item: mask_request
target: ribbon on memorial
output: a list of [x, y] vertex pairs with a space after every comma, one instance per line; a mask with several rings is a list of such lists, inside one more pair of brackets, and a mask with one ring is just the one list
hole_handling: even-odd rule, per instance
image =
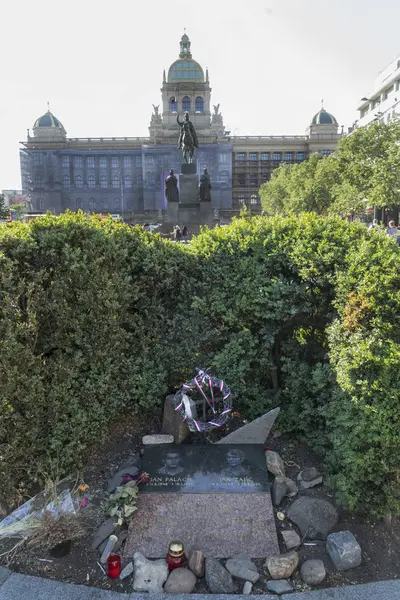
[[[191, 381], [184, 383], [179, 391], [175, 394], [173, 402], [175, 411], [178, 412], [191, 431], [203, 432], [216, 428], [220, 428], [226, 424], [231, 415], [232, 409], [232, 400], [231, 391], [224, 381], [217, 378], [209, 374], [208, 371], [196, 368], [197, 374]], [[210, 415], [210, 420], [206, 421], [201, 421], [197, 416], [197, 405], [201, 404], [206, 408], [205, 413]]]

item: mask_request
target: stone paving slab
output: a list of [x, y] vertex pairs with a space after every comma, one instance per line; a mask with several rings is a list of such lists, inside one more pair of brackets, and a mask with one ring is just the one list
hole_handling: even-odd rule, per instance
[[6, 580], [12, 573], [10, 570], [2, 567], [0, 567], [0, 585], [4, 583]]
[[400, 600], [400, 580], [387, 580], [389, 581], [375, 582], [367, 584], [348, 586], [340, 588], [330, 588], [322, 590], [317, 590], [312, 592], [292, 593], [281, 596], [281, 600]]
[[272, 504], [270, 494], [264, 493], [175, 494], [165, 493], [139, 494], [138, 509], [131, 523], [124, 553], [127, 560], [131, 558], [136, 550], [148, 558], [165, 558], [170, 540], [179, 539], [183, 543], [187, 553], [200, 548], [206, 556], [212, 556], [216, 558], [229, 558], [236, 549], [253, 558], [263, 558], [279, 554], [279, 550]]

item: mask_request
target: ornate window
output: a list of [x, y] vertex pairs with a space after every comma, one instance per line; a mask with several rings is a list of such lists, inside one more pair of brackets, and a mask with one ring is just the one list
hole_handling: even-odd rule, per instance
[[95, 209], [96, 203], [94, 198], [90, 198], [88, 202], [88, 208], [89, 212], [93, 212]]
[[41, 175], [37, 174], [36, 176], [35, 174], [35, 178], [34, 180], [35, 184], [35, 188], [39, 188], [39, 189], [43, 187], [43, 181]]
[[129, 156], [124, 156], [123, 159], [123, 163], [124, 169], [130, 169], [132, 165], [131, 161], [131, 157]]
[[242, 152], [238, 152], [236, 156], [237, 156], [237, 160], [243, 161], [246, 160], [246, 153]]
[[255, 205], [258, 204], [258, 196], [256, 194], [252, 194], [250, 197], [250, 203], [251, 205]]
[[291, 152], [286, 152], [284, 155], [284, 160], [287, 161], [291, 161], [293, 158], [293, 153]]
[[228, 171], [221, 171], [219, 174], [219, 180], [221, 184], [228, 184], [229, 182], [229, 175]]
[[245, 203], [245, 197], [242, 195], [240, 195], [238, 199], [239, 203], [239, 204], [244, 205]]
[[44, 211], [44, 202], [43, 198], [38, 198], [37, 201], [38, 210], [42, 212]]
[[70, 179], [69, 175], [64, 175], [63, 178], [63, 187], [65, 188], [69, 188], [70, 186]]
[[119, 161], [119, 157], [115, 156], [113, 156], [111, 160], [111, 165], [113, 169], [118, 169], [120, 166]]
[[218, 162], [221, 163], [227, 163], [228, 161], [228, 156], [230, 156], [226, 153], [219, 153], [218, 156]]
[[238, 174], [238, 181], [239, 185], [246, 185], [246, 175], [244, 174]]
[[120, 198], [115, 198], [113, 201], [113, 206], [116, 211], [119, 211], [121, 206], [121, 203]]
[[96, 168], [95, 167], [95, 158], [93, 157], [88, 157], [87, 160], [87, 168], [92, 169]]
[[94, 189], [96, 184], [95, 177], [94, 175], [89, 175], [87, 180], [88, 182], [88, 186], [90, 189]]
[[44, 161], [43, 160], [43, 154], [37, 152], [33, 154], [33, 162], [34, 166], [42, 166]]
[[322, 156], [325, 157], [330, 155], [331, 153], [331, 151], [327, 149], [326, 150], [322, 150], [321, 153]]
[[75, 179], [75, 184], [76, 188], [83, 188], [83, 179], [79, 174]]
[[61, 163], [62, 161], [62, 168], [69, 168], [69, 164], [70, 164], [69, 160], [69, 156], [62, 156]]
[[276, 161], [280, 161], [281, 159], [281, 152], [274, 152], [273, 155], [273, 160]]
[[171, 113], [176, 113], [177, 111], [177, 104], [176, 99], [175, 97], [171, 97], [169, 101], [169, 109]]
[[297, 160], [304, 160], [304, 152], [297, 152], [296, 157]]
[[191, 106], [191, 102], [189, 97], [188, 96], [184, 96], [182, 100], [182, 110], [185, 112], [190, 112]]
[[249, 182], [250, 186], [257, 186], [258, 184], [258, 177], [256, 173], [251, 173], [250, 176], [250, 180]]
[[107, 168], [107, 157], [103, 156], [102, 155], [99, 159], [99, 164], [100, 168], [105, 169]]
[[74, 159], [74, 165], [75, 169], [82, 169], [83, 167], [83, 161], [81, 156], [75, 156]]
[[82, 198], [77, 198], [76, 201], [76, 210], [83, 210], [83, 202]]
[[120, 177], [118, 175], [114, 175], [112, 179], [112, 186], [114, 189], [118, 189], [120, 186]]
[[137, 185], [140, 185], [140, 187], [143, 183], [143, 179], [142, 174], [138, 174], [136, 179], [137, 183]]
[[148, 174], [147, 172], [147, 181], [148, 185], [154, 185], [155, 180], [153, 172], [149, 172]]
[[132, 178], [129, 176], [125, 176], [124, 181], [124, 185], [126, 189], [131, 189], [132, 187]]
[[136, 167], [142, 167], [142, 156], [140, 155], [141, 156], [136, 156]]
[[107, 189], [108, 187], [108, 181], [106, 176], [101, 176], [100, 179], [100, 187], [103, 189]]
[[261, 160], [263, 161], [265, 161], [269, 160], [269, 154], [268, 152], [265, 152], [261, 153]]
[[253, 161], [257, 161], [258, 159], [258, 153], [252, 152], [250, 153], [249, 154], [249, 160]]
[[195, 100], [195, 112], [198, 113], [202, 113], [204, 109], [204, 101], [202, 97], [198, 96]]
[[102, 211], [106, 211], [108, 207], [108, 200], [105, 198], [104, 197], [101, 201], [101, 205]]

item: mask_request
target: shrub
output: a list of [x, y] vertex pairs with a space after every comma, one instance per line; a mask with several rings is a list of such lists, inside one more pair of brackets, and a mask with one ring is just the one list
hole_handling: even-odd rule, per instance
[[356, 224], [349, 225], [338, 219], [303, 215], [299, 218], [241, 218], [226, 227], [205, 231], [187, 247], [171, 243], [137, 228], [68, 213], [56, 219], [49, 216], [27, 225], [15, 223], [0, 228], [1, 293], [0, 322], [0, 502], [10, 497], [13, 485], [31, 481], [53, 461], [58, 459], [62, 473], [81, 465], [85, 449], [105, 434], [108, 424], [127, 413], [141, 412], [153, 416], [164, 396], [192, 376], [194, 366], [211, 367], [215, 374], [227, 380], [236, 397], [235, 403], [250, 419], [277, 405], [282, 406], [281, 428], [302, 437], [325, 456], [327, 470], [342, 502], [351, 508], [384, 514], [399, 511], [399, 358], [399, 250], [391, 239]]

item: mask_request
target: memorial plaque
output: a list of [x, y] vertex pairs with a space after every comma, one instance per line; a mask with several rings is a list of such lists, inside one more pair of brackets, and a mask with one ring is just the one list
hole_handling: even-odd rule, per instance
[[143, 470], [149, 474], [151, 480], [142, 489], [142, 493], [190, 493], [194, 494], [205, 493], [256, 493], [269, 491], [269, 483], [264, 450], [262, 445], [242, 444], [244, 445], [169, 445], [163, 447], [156, 445], [144, 448], [143, 463]]
[[165, 558], [169, 542], [174, 539], [182, 540], [187, 554], [192, 550], [202, 550], [208, 557], [227, 558], [240, 552], [254, 558], [265, 558], [279, 553], [273, 509], [269, 489], [265, 453], [262, 445], [207, 445], [176, 445], [145, 447], [143, 459], [143, 469], [150, 474], [150, 482], [142, 487], [138, 499], [138, 508], [132, 519], [125, 549], [125, 558], [130, 560], [135, 551], [139, 551], [149, 558]]

